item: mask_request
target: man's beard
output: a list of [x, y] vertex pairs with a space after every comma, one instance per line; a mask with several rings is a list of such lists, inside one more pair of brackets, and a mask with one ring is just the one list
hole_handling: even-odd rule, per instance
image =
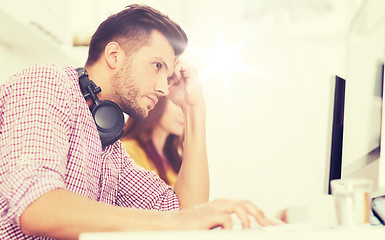
[[[139, 106], [138, 100], [141, 95], [140, 91], [135, 85], [135, 81], [130, 75], [129, 71], [129, 67], [123, 67], [118, 73], [114, 74], [114, 78], [112, 82], [112, 90], [115, 101], [120, 106], [121, 110], [127, 114], [131, 117], [137, 120], [141, 120], [147, 117], [148, 113], [143, 109]], [[129, 65], [124, 65], [127, 66]]]
[[124, 99], [123, 100], [124, 103], [121, 107], [123, 112], [127, 113], [129, 116], [136, 120], [141, 120], [147, 117], [148, 113], [140, 107], [137, 101], [139, 94], [138, 89], [134, 88], [131, 88], [126, 95], [127, 97]]

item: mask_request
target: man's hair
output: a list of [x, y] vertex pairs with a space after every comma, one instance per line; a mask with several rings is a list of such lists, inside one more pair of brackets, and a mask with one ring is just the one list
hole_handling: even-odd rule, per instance
[[167, 16], [157, 10], [145, 5], [140, 5], [134, 4], [128, 6], [120, 12], [109, 17], [103, 22], [100, 25], [92, 37], [90, 42], [88, 58], [85, 66], [91, 66], [98, 60], [109, 42], [116, 42], [123, 47], [127, 54], [131, 54], [143, 46], [148, 42], [152, 30], [156, 30], [163, 34], [168, 40], [174, 50], [175, 55], [178, 56], [183, 53], [188, 41], [187, 37], [185, 33], [178, 24], [173, 21]]

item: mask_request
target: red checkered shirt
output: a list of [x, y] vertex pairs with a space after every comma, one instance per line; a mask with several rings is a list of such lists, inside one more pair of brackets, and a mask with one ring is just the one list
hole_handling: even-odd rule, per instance
[[36, 65], [26, 69], [12, 77], [0, 87], [0, 239], [40, 239], [23, 235], [20, 229], [20, 217], [26, 207], [39, 197], [48, 192], [55, 189], [65, 189], [94, 200], [118, 206], [160, 210], [179, 210], [179, 202], [172, 188], [168, 186], [153, 172], [147, 171], [135, 164], [119, 141], [107, 147], [103, 151], [95, 123], [79, 87], [77, 72], [71, 67], [60, 67], [52, 65]]

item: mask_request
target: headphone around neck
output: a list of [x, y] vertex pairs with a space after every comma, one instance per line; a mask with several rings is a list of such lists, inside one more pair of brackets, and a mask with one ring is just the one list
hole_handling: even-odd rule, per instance
[[90, 108], [93, 117], [98, 130], [101, 141], [103, 147], [110, 145], [117, 141], [123, 135], [125, 126], [123, 113], [120, 108], [117, 104], [113, 102], [108, 100], [104, 100], [100, 101], [96, 95], [101, 92], [101, 88], [97, 86], [93, 81], [89, 79], [88, 74], [85, 68], [77, 68], [76, 70], [78, 74], [79, 79], [79, 83], [81, 91], [85, 99], [91, 97], [94, 103]]

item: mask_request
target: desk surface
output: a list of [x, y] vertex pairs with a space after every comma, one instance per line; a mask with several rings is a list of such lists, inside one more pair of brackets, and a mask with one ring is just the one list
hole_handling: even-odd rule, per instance
[[325, 239], [329, 240], [334, 239], [361, 240], [365, 239], [372, 240], [381, 240], [385, 239], [385, 227], [381, 226], [362, 226], [364, 227], [348, 228], [330, 228], [322, 230], [317, 230], [305, 229], [290, 231], [281, 231], [249, 230], [214, 230], [192, 231], [158, 231], [136, 232], [121, 232], [99, 233], [85, 233], [80, 235], [79, 240], [134, 240], [183, 240], [210, 240], [214, 239], [227, 240], [242, 240], [261, 239], [265, 240], [286, 239], [306, 240], [311, 239]]

